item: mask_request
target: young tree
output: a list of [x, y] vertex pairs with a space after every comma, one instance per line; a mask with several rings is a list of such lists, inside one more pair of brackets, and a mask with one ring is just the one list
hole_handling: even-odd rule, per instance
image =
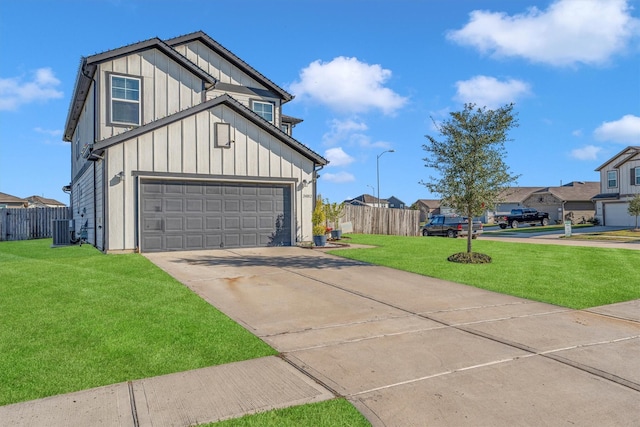
[[638, 216], [640, 216], [640, 194], [638, 194], [629, 202], [628, 213], [633, 216], [635, 216], [635, 230], [638, 230]]
[[450, 118], [436, 125], [443, 140], [427, 135], [428, 143], [422, 146], [427, 153], [427, 157], [423, 159], [426, 167], [434, 169], [439, 172], [439, 177], [430, 176], [428, 182], [421, 181], [430, 191], [441, 195], [442, 203], [453, 208], [468, 217], [467, 254], [472, 252], [472, 217], [481, 215], [484, 210], [496, 204], [499, 193], [516, 180], [519, 176], [511, 174], [503, 159], [506, 153], [504, 143], [508, 141], [508, 130], [519, 126], [513, 112], [513, 104], [508, 104], [495, 110], [485, 108], [476, 108], [475, 104], [465, 104], [463, 111], [450, 113]]

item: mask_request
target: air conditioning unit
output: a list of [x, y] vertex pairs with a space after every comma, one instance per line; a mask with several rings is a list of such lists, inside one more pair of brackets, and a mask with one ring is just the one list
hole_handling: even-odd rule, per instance
[[66, 219], [53, 219], [52, 222], [53, 242], [52, 247], [62, 246], [66, 246], [71, 244], [70, 226], [70, 220]]

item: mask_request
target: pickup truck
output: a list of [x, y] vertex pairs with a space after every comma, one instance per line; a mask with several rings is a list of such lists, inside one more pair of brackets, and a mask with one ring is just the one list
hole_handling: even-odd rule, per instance
[[545, 212], [539, 212], [535, 209], [531, 208], [519, 208], [517, 209], [512, 209], [510, 215], [505, 215], [497, 216], [496, 219], [501, 229], [506, 229], [508, 226], [512, 228], [518, 228], [521, 224], [525, 223], [533, 226], [539, 223], [543, 226], [549, 225], [549, 214]]
[[[452, 238], [455, 238], [459, 236], [467, 236], [468, 230], [468, 222], [467, 217], [457, 216], [434, 215], [421, 229], [422, 236], [444, 236]], [[473, 221], [472, 238], [475, 238], [483, 233], [483, 225], [481, 221]]]

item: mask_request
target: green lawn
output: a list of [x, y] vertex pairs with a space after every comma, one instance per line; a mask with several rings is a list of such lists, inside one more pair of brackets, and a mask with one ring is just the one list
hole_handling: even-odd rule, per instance
[[0, 405], [22, 401], [109, 384], [276, 354], [274, 350], [138, 254], [105, 255], [88, 245], [50, 248], [51, 239], [14, 242], [0, 242], [0, 372]]
[[203, 426], [228, 427], [297, 427], [302, 426], [325, 427], [363, 427], [372, 425], [345, 399], [333, 399], [333, 400], [276, 410], [210, 424]]
[[350, 234], [351, 242], [379, 246], [371, 249], [343, 249], [331, 251], [335, 255], [470, 285], [506, 294], [578, 309], [631, 300], [640, 298], [640, 250], [611, 249], [501, 242], [478, 239], [473, 241], [473, 251], [488, 254], [493, 258], [493, 263], [472, 265], [447, 262], [448, 255], [466, 250], [466, 240], [435, 237], [410, 237]]

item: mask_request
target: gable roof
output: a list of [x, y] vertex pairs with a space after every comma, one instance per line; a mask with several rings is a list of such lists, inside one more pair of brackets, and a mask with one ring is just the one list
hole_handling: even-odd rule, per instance
[[[378, 203], [378, 198], [374, 196], [367, 194], [363, 194], [354, 198], [346, 200], [347, 203], [354, 202], [359, 202], [364, 204], [368, 204], [370, 203], [374, 204]], [[382, 203], [386, 203], [389, 202], [385, 199], [380, 199], [379, 202]]]
[[272, 81], [231, 52], [202, 31], [198, 31], [193, 33], [173, 38], [166, 41], [168, 45], [173, 47], [189, 43], [197, 40], [201, 42], [221, 56], [262, 84], [281, 96], [283, 99], [283, 104], [293, 99], [293, 96], [277, 85]]
[[73, 93], [70, 104], [63, 136], [64, 141], [71, 142], [72, 136], [87, 98], [98, 64], [121, 57], [152, 49], [157, 49], [182, 66], [187, 70], [203, 80], [207, 85], [211, 86], [215, 84], [216, 80], [210, 75], [186, 58], [160, 39], [158, 37], [132, 44], [90, 56], [81, 58]]
[[[614, 168], [617, 168], [636, 155], [640, 153], [640, 146], [628, 146], [594, 170], [596, 171], [600, 171], [612, 162], [620, 159], [620, 161], [614, 165]], [[626, 153], [628, 154], [621, 159], [621, 157]]]
[[437, 199], [418, 199], [415, 204], [421, 204], [429, 208], [430, 209], [436, 209], [440, 207], [441, 205], [441, 200]]
[[575, 181], [558, 187], [548, 187], [532, 193], [533, 194], [548, 192], [552, 194], [562, 201], [589, 201], [595, 197], [600, 191], [600, 182], [585, 182]]
[[169, 124], [212, 108], [219, 105], [225, 105], [237, 112], [249, 120], [314, 162], [318, 165], [325, 165], [329, 162], [318, 154], [264, 119], [228, 94], [224, 94], [217, 97], [171, 115], [124, 132], [96, 143], [94, 145], [92, 153], [99, 154], [105, 149], [159, 128], [169, 125]]
[[34, 196], [27, 197], [26, 200], [31, 204], [39, 205], [54, 206], [58, 206], [62, 207], [66, 206], [65, 204], [54, 199], [41, 197], [42, 196], [32, 195]]
[[545, 187], [509, 187], [502, 191], [498, 196], [498, 203], [521, 203], [534, 192], [539, 191]]
[[24, 199], [5, 193], [0, 192], [0, 203], [25, 203], [28, 202]]

